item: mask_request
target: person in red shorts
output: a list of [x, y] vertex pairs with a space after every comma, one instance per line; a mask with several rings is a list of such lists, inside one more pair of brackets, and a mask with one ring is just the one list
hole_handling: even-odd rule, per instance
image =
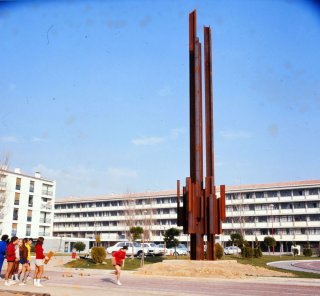
[[122, 285], [120, 281], [120, 276], [121, 270], [124, 266], [126, 255], [126, 251], [128, 248], [127, 246], [123, 246], [120, 250], [117, 251], [112, 254], [113, 258], [112, 259], [113, 265], [115, 269], [115, 273], [117, 281], [117, 285]]

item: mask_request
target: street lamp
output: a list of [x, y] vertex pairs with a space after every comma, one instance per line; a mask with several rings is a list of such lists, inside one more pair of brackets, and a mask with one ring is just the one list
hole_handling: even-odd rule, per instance
[[[272, 238], [274, 238], [274, 228], [273, 221], [274, 223], [273, 218], [273, 211], [274, 205], [272, 204], [270, 204], [271, 213], [272, 225]], [[274, 245], [272, 246], [273, 252], [274, 255]]]
[[147, 212], [146, 210], [143, 211], [144, 217], [144, 225], [142, 237], [143, 241], [142, 246], [142, 251], [141, 266], [142, 268], [144, 265], [144, 251], [145, 235], [146, 220], [146, 216]]

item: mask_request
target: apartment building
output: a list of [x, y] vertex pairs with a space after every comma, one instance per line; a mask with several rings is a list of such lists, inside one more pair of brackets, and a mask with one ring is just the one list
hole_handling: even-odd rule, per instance
[[12, 172], [5, 167], [0, 168], [0, 169], [0, 233], [12, 236], [36, 238], [40, 236], [48, 237], [52, 236], [53, 226], [53, 219], [55, 192], [55, 181], [42, 178], [38, 171], [32, 176], [22, 173], [20, 169], [16, 169]]
[[[129, 239], [129, 230], [131, 226], [139, 225], [143, 227], [145, 231], [145, 239], [150, 241], [163, 242], [163, 234], [166, 229], [177, 226], [176, 220], [177, 216], [176, 196], [174, 191], [162, 191], [160, 192], [150, 192], [133, 194], [115, 195], [111, 195], [83, 198], [72, 198], [57, 199], [55, 205], [54, 231], [54, 235], [60, 236], [95, 239], [98, 234], [102, 244], [106, 246], [115, 242]], [[186, 235], [182, 235], [181, 239], [187, 241]]]
[[227, 187], [226, 202], [226, 223], [223, 224], [223, 240], [227, 241], [231, 233], [237, 232], [241, 232], [248, 241], [254, 241], [256, 237], [259, 241], [263, 241], [265, 236], [273, 236], [278, 243], [277, 249], [286, 251], [290, 249], [291, 245], [295, 243], [305, 245], [309, 243], [314, 247], [319, 247], [320, 241], [320, 180], [314, 181], [302, 181], [256, 185], [232, 186]]
[[[254, 241], [257, 236], [258, 241], [263, 241], [264, 237], [268, 235], [273, 236], [278, 242], [282, 242], [285, 250], [294, 243], [319, 243], [320, 239], [320, 181], [301, 181], [297, 182], [290, 182], [254, 185], [232, 186], [226, 186], [226, 204], [227, 218], [223, 226], [223, 234], [216, 238], [222, 242], [227, 243], [232, 232], [241, 232], [248, 241]], [[54, 235], [82, 238], [89, 238], [93, 240], [98, 234], [102, 244], [107, 245], [119, 241], [128, 239], [128, 232], [131, 225], [139, 225], [147, 230], [146, 236], [150, 241], [163, 242], [163, 234], [166, 229], [177, 226], [176, 220], [177, 214], [176, 191], [169, 191], [151, 192], [132, 194], [112, 195], [82, 198], [66, 198], [57, 200], [55, 206]], [[183, 235], [179, 238], [183, 243], [188, 243], [188, 235]]]

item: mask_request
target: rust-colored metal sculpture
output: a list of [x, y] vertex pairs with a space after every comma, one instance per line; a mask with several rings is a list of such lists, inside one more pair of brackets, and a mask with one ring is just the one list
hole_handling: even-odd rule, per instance
[[[213, 124], [213, 102], [212, 79], [212, 60], [211, 31], [210, 27], [204, 27], [204, 65], [205, 87], [205, 124], [206, 146], [206, 170], [205, 185], [203, 178], [203, 163], [202, 94], [202, 71], [201, 44], [196, 34], [196, 10], [189, 14], [189, 54], [190, 88], [190, 176], [186, 180], [186, 185], [183, 189], [183, 195], [181, 200], [180, 193], [180, 182], [178, 179], [177, 186], [178, 225], [183, 227], [184, 233], [190, 234], [190, 256], [192, 260], [204, 260], [204, 237], [206, 234], [207, 242], [206, 260], [215, 260], [215, 235], [222, 232], [221, 222], [225, 220], [225, 185], [220, 185], [220, 198], [217, 199], [214, 180], [214, 157]], [[183, 206], [180, 205], [182, 200]]]

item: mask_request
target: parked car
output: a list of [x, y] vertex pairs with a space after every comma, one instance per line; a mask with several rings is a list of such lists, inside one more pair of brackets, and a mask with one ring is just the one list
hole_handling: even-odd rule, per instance
[[187, 255], [188, 253], [188, 251], [185, 245], [181, 244], [180, 244], [175, 248], [165, 248], [165, 245], [163, 244], [159, 244], [158, 246], [162, 251], [163, 249], [163, 254], [165, 251], [165, 255], [171, 256], [180, 255]]
[[166, 248], [165, 244], [158, 244], [157, 246], [159, 249], [163, 254], [164, 255], [169, 255], [167, 256], [172, 255], [169, 253], [172, 253], [172, 249], [170, 249]]
[[224, 254], [228, 255], [231, 254], [239, 254], [241, 253], [241, 249], [239, 247], [235, 246], [231, 246], [224, 248]]
[[[154, 243], [142, 243], [141, 246], [144, 246], [145, 249], [144, 252], [146, 255], [155, 256], [160, 256], [164, 254], [164, 249], [160, 248]], [[147, 249], [148, 251], [145, 250]]]
[[176, 248], [173, 248], [173, 252], [174, 250], [173, 254], [174, 256], [177, 255], [188, 255], [188, 251], [187, 247], [183, 244], [179, 244]]
[[[116, 244], [112, 246], [107, 248], [107, 253], [110, 254], [111, 254], [119, 250], [124, 246], [127, 246], [128, 248], [126, 252], [126, 254], [128, 257], [132, 255], [132, 248], [133, 250], [133, 255], [136, 256], [142, 256], [143, 251], [140, 243], [135, 242], [134, 241], [133, 246], [131, 242], [117, 242]], [[147, 253], [148, 253], [148, 248], [145, 248], [144, 252]]]

